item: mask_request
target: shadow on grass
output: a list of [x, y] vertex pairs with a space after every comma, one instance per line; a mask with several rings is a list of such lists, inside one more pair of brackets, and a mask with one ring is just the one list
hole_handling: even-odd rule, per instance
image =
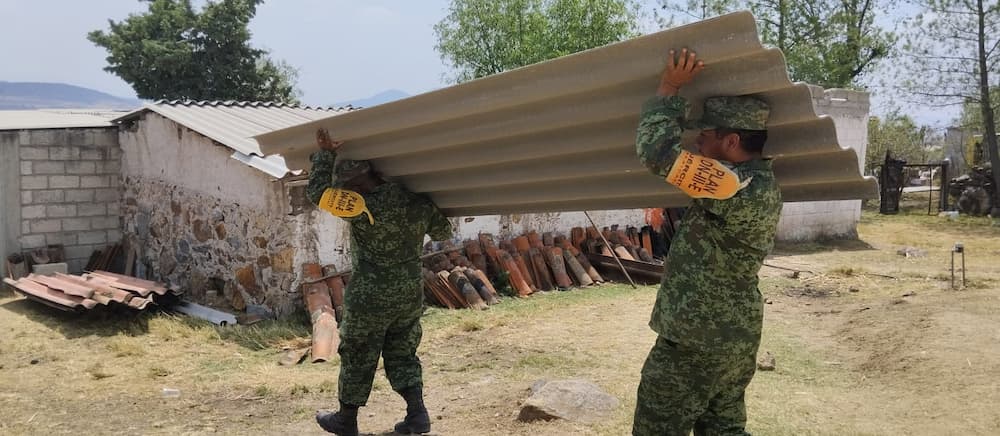
[[873, 246], [863, 240], [855, 239], [821, 239], [814, 241], [805, 241], [801, 242], [781, 241], [777, 242], [773, 251], [772, 255], [776, 257], [807, 254], [811, 254], [837, 251], [848, 252], [877, 250]]
[[309, 339], [311, 330], [308, 320], [299, 313], [285, 320], [267, 320], [248, 326], [240, 325], [220, 327], [207, 321], [175, 313], [159, 306], [139, 312], [122, 306], [100, 306], [92, 310], [73, 312], [62, 311], [25, 298], [14, 298], [0, 305], [0, 309], [23, 316], [60, 334], [67, 339], [90, 337], [111, 337], [123, 334], [129, 336], [141, 336], [150, 333], [150, 321], [156, 319], [160, 328], [170, 330], [175, 329], [197, 331], [214, 330], [221, 340], [235, 344], [251, 350], [259, 350], [277, 347], [286, 342], [301, 338]]
[[[288, 319], [263, 321], [249, 326], [239, 325], [223, 327], [212, 326], [217, 330], [220, 338], [224, 341], [238, 345], [251, 350], [260, 350], [277, 348], [286, 343], [297, 340], [308, 341], [311, 336], [311, 325], [307, 320], [303, 320], [298, 317], [293, 317]], [[201, 322], [205, 321], [195, 320]]]
[[58, 332], [68, 339], [93, 336], [108, 337], [123, 334], [131, 336], [139, 336], [149, 332], [149, 319], [154, 315], [148, 311], [140, 312], [120, 306], [101, 307], [97, 310], [93, 310], [81, 312], [66, 312], [23, 298], [17, 298], [0, 305], [3, 309], [26, 317], [31, 320]]

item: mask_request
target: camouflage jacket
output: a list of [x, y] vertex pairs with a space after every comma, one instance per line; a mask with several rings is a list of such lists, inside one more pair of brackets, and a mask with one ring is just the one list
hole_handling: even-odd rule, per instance
[[[433, 240], [444, 240], [452, 238], [452, 227], [449, 221], [428, 197], [408, 191], [400, 183], [386, 182], [363, 196], [366, 204], [375, 219], [373, 226], [364, 214], [344, 219], [350, 223], [350, 241], [352, 264], [352, 288], [369, 283], [375, 285], [383, 283], [393, 286], [412, 285], [419, 286], [421, 278], [421, 265], [420, 258], [425, 234], [429, 234]], [[318, 204], [323, 192], [332, 185], [335, 179], [334, 169], [336, 152], [322, 150], [311, 155], [312, 165], [307, 192], [308, 197], [314, 204]]]
[[[650, 327], [660, 335], [675, 342], [698, 344], [706, 346], [721, 345], [731, 341], [759, 340], [762, 318], [762, 298], [758, 289], [758, 273], [765, 257], [772, 248], [782, 204], [781, 195], [774, 177], [770, 160], [757, 159], [730, 166], [742, 181], [752, 177], [750, 184], [728, 200], [693, 199], [671, 244], [666, 262], [664, 275], [651, 317]], [[637, 154], [644, 165], [655, 175], [666, 177], [681, 149], [681, 136], [688, 103], [681, 97], [652, 97], [644, 105], [637, 134]]]

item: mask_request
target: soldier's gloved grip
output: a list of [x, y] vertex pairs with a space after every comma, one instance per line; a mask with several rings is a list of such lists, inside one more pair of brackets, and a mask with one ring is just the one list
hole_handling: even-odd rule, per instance
[[684, 193], [693, 198], [709, 198], [719, 200], [729, 199], [749, 184], [752, 178], [742, 181], [737, 174], [720, 161], [691, 153], [685, 150], [679, 154], [665, 180], [681, 189]]

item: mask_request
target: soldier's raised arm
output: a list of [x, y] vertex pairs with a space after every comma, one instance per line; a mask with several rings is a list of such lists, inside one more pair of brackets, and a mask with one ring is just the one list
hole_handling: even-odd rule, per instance
[[307, 196], [312, 203], [318, 205], [324, 192], [333, 185], [333, 174], [337, 155], [337, 151], [343, 143], [342, 141], [335, 141], [331, 139], [326, 129], [319, 129], [316, 134], [317, 140], [317, 144], [320, 150], [312, 154], [310, 158], [312, 164], [309, 176], [309, 181], [306, 191]]
[[704, 68], [704, 61], [698, 60], [695, 52], [689, 52], [686, 48], [681, 50], [679, 58], [674, 50], [670, 50], [665, 69], [663, 70], [655, 96], [646, 101], [643, 107], [637, 132], [636, 147], [637, 155], [644, 166], [654, 175], [665, 176], [669, 173], [674, 162], [681, 151], [681, 135], [683, 131], [683, 123], [688, 107], [687, 101], [677, 95], [680, 88], [693, 80]]

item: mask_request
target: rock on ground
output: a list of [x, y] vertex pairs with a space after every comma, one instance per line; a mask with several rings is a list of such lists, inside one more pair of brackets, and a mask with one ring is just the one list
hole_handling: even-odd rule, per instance
[[618, 399], [606, 393], [593, 383], [585, 380], [560, 380], [551, 382], [539, 381], [532, 386], [532, 394], [524, 403], [518, 417], [520, 421], [527, 422], [542, 420], [562, 419], [589, 424], [598, 422], [609, 417], [614, 409], [620, 404]]

